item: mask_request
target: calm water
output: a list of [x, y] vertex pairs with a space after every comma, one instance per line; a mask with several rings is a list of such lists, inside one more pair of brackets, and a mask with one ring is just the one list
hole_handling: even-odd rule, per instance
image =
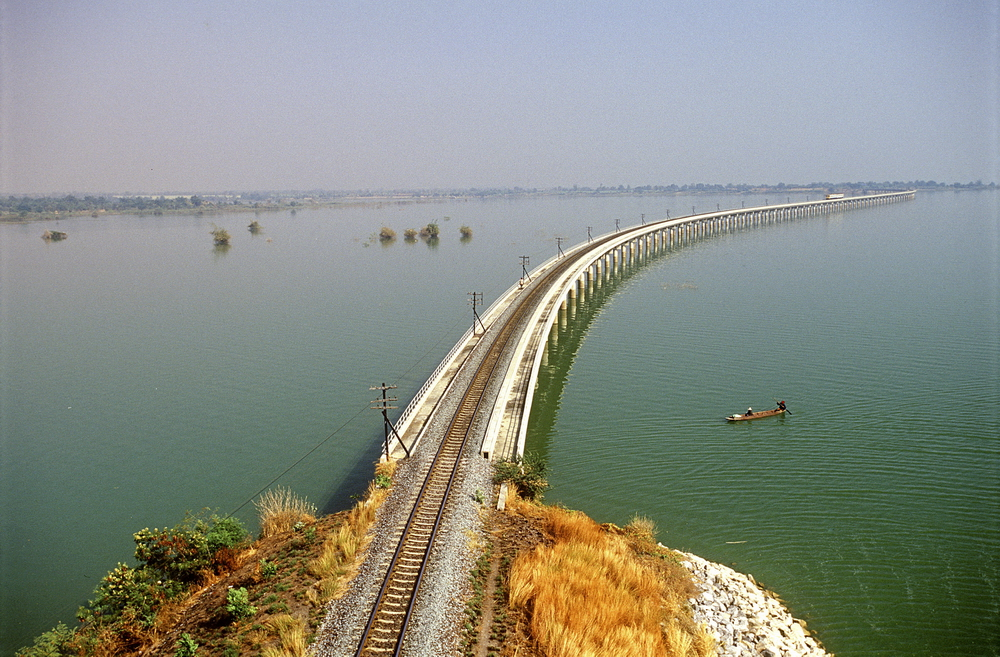
[[[917, 201], [716, 238], [676, 251], [637, 272], [579, 311], [578, 327], [552, 352], [543, 404], [535, 417], [531, 448], [547, 453], [553, 472], [549, 499], [580, 508], [602, 521], [625, 522], [636, 511], [657, 520], [663, 541], [752, 573], [779, 593], [838, 654], [997, 654], [1000, 483], [998, 445], [997, 194], [919, 194]], [[265, 234], [252, 237], [244, 228], [254, 216], [74, 218], [57, 222], [69, 239], [48, 245], [38, 237], [50, 224], [0, 225], [0, 462], [2, 469], [2, 654], [74, 614], [106, 571], [131, 555], [134, 530], [171, 524], [205, 506], [253, 521], [252, 497], [273, 482], [291, 487], [329, 511], [345, 507], [369, 478], [382, 426], [368, 403], [372, 383], [392, 382], [405, 403], [471, 321], [467, 292], [483, 292], [487, 305], [518, 278], [521, 254], [537, 265], [554, 253], [557, 234], [572, 242], [647, 218], [765, 202], [755, 197], [668, 197], [427, 203], [259, 215]], [[383, 224], [401, 230], [438, 220], [444, 236], [438, 244], [369, 244], [369, 236]], [[774, 395], [788, 400], [792, 417], [730, 427], [719, 418], [748, 405], [766, 408]], [[208, 232], [215, 222], [235, 235], [229, 251], [213, 250]], [[459, 242], [461, 224], [475, 229], [471, 242]]]

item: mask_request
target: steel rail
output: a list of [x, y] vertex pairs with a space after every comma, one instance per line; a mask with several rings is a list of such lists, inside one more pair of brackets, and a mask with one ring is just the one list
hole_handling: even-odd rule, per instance
[[458, 474], [461, 458], [472, 432], [473, 423], [484, 397], [484, 393], [505, 351], [522, 319], [544, 295], [548, 283], [572, 265], [581, 254], [573, 254], [547, 272], [532, 286], [497, 332], [466, 390], [431, 463], [406, 523], [358, 645], [355, 655], [399, 655], [416, 599], [416, 594], [426, 568], [428, 557], [442, 519], [452, 486]]

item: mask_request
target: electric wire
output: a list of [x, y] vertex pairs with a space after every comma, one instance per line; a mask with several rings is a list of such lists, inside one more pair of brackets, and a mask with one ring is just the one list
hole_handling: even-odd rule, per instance
[[[239, 512], [260, 495], [279, 480], [299, 465], [348, 426], [352, 422], [362, 415], [366, 411], [371, 408], [366, 404], [337, 428], [280, 473], [274, 477], [226, 516], [232, 516]], [[391, 380], [395, 384], [410, 373], [433, 352], [437, 351], [447, 335], [462, 322], [467, 320], [466, 314], [462, 313], [461, 317], [456, 319], [446, 332], [404, 371]]]

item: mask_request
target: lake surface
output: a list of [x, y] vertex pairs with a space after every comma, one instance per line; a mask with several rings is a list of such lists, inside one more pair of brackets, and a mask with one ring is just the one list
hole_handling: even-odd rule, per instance
[[[919, 193], [915, 201], [720, 236], [683, 247], [638, 270], [578, 311], [577, 322], [550, 353], [528, 447], [548, 456], [553, 486], [546, 499], [584, 510], [600, 521], [624, 523], [636, 512], [655, 519], [663, 542], [749, 572], [777, 592], [837, 655], [941, 655], [998, 654], [1000, 523], [1000, 346], [997, 248], [997, 193]], [[0, 226], [0, 489], [2, 500], [0, 650], [5, 656], [60, 620], [69, 624], [105, 572], [133, 554], [133, 531], [173, 525], [204, 506], [254, 522], [253, 498], [267, 486], [287, 485], [328, 511], [346, 508], [370, 477], [382, 430], [369, 385], [393, 382], [403, 406], [471, 323], [468, 292], [482, 292], [487, 306], [520, 276], [522, 254], [537, 266], [555, 253], [557, 235], [568, 245], [647, 218], [765, 203], [754, 196], [555, 198], [393, 204], [255, 215], [72, 218], [54, 222]], [[443, 233], [438, 244], [371, 241], [378, 227], [417, 228], [438, 221]], [[723, 415], [773, 405], [772, 397], [787, 399], [792, 416], [730, 427]], [[233, 246], [221, 252], [210, 244], [213, 222], [234, 234]], [[67, 241], [47, 244], [39, 236], [48, 227], [68, 232]], [[245, 226], [256, 217], [265, 233], [251, 236]], [[474, 229], [472, 241], [458, 239], [463, 223]]]

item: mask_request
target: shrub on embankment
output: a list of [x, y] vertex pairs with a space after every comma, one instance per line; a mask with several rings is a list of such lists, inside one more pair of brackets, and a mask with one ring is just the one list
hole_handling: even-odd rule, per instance
[[18, 650], [17, 657], [104, 657], [141, 654], [156, 657], [171, 657], [183, 653], [232, 657], [249, 654], [277, 657], [303, 654], [323, 615], [323, 604], [344, 591], [344, 585], [357, 569], [356, 561], [377, 508], [391, 483], [392, 469], [381, 463], [367, 494], [352, 510], [316, 519], [314, 506], [285, 488], [266, 492], [257, 502], [262, 537], [252, 542], [238, 519], [227, 517], [190, 518], [170, 529], [145, 529], [135, 534], [137, 566], [119, 565], [100, 582], [91, 601], [77, 613], [82, 625], [74, 629], [62, 624], [38, 637], [32, 646]]

